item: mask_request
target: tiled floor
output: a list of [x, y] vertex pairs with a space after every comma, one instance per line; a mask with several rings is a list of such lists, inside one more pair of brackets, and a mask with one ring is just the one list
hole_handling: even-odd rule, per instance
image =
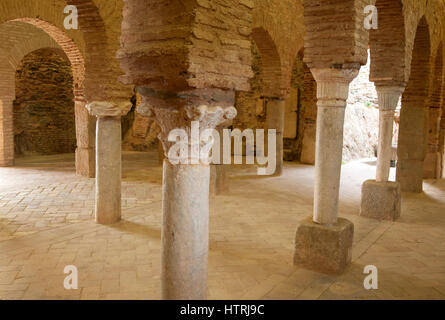
[[[213, 199], [211, 213], [208, 293], [209, 299], [410, 299], [445, 298], [445, 180], [426, 181], [424, 194], [403, 194], [402, 217], [396, 223], [381, 222], [359, 217], [360, 189], [362, 182], [373, 177], [375, 169], [372, 163], [362, 162], [343, 165], [340, 214], [355, 223], [355, 234], [352, 265], [342, 276], [332, 277], [298, 268], [292, 265], [293, 239], [299, 220], [311, 215], [314, 167], [287, 163], [283, 177], [267, 178], [254, 176], [254, 168], [239, 166], [233, 167], [230, 192]], [[0, 168], [0, 299], [120, 299], [160, 299], [161, 169], [154, 153], [124, 153], [123, 178], [123, 221], [113, 226], [96, 225], [92, 220], [94, 200], [94, 180], [74, 176], [73, 155], [65, 155], [19, 159], [15, 168]], [[379, 290], [365, 290], [363, 268], [367, 265], [375, 265], [379, 272]], [[65, 265], [75, 265], [79, 271], [79, 290], [64, 290]]]

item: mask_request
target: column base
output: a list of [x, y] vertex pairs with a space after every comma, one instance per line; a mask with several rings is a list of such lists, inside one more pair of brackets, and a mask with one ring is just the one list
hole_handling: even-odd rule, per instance
[[374, 180], [368, 180], [363, 183], [362, 188], [361, 209], [360, 216], [381, 220], [387, 220], [394, 221], [400, 217], [401, 209], [401, 190], [400, 183], [396, 182], [378, 182]]
[[330, 226], [322, 225], [314, 223], [311, 217], [302, 221], [297, 231], [296, 236], [294, 259], [294, 264], [312, 270], [329, 274], [341, 274], [351, 262], [352, 254], [352, 246], [354, 229], [354, 225], [349, 221], [339, 217], [337, 224]]

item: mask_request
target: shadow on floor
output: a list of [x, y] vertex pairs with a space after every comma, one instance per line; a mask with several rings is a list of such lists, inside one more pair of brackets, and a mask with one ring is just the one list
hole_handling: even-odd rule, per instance
[[127, 220], [122, 220], [122, 221], [116, 224], [110, 225], [109, 227], [120, 231], [139, 235], [144, 237], [145, 238], [156, 239], [161, 240], [161, 231], [160, 229], [156, 229], [149, 226], [143, 224], [137, 223]]

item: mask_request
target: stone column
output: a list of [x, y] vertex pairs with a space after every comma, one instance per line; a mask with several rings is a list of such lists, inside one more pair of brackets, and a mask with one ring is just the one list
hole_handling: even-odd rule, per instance
[[13, 116], [13, 97], [2, 97], [0, 100], [0, 117], [1, 121], [0, 126], [0, 166], [3, 167], [14, 166], [14, 139]]
[[400, 118], [400, 127], [399, 132], [396, 180], [400, 183], [402, 192], [410, 192], [421, 193], [423, 189], [423, 175], [424, 163], [427, 147], [427, 143], [428, 137], [427, 133], [428, 123], [428, 109], [421, 105], [412, 105], [408, 106], [402, 106]]
[[[208, 250], [210, 159], [202, 155], [198, 157], [192, 150], [200, 149], [203, 144], [202, 135], [205, 129], [214, 129], [219, 124], [228, 119], [233, 119], [236, 114], [236, 109], [232, 107], [225, 108], [217, 107], [193, 106], [178, 110], [167, 108], [152, 108], [161, 129], [160, 138], [167, 156], [164, 160], [163, 175], [163, 207], [162, 242], [162, 298], [170, 300], [200, 300], [206, 298], [206, 290]], [[180, 153], [177, 145], [175, 136], [173, 140], [169, 139], [169, 134], [175, 129], [182, 129], [183, 135], [187, 139], [184, 143], [186, 153]], [[194, 140], [196, 132], [191, 129], [197, 122], [199, 126], [199, 136]]]
[[404, 90], [404, 87], [377, 87], [376, 89], [378, 94], [379, 106], [379, 134], [378, 153], [377, 166], [376, 181], [380, 182], [384, 182], [388, 181], [390, 170], [390, 164], [392, 156], [393, 124], [394, 126], [394, 114], [401, 96]]
[[90, 114], [97, 117], [96, 128], [96, 166], [95, 219], [97, 223], [104, 224], [112, 224], [118, 222], [121, 218], [121, 142], [122, 138], [121, 123], [121, 116], [126, 114], [131, 109], [131, 103], [119, 105], [119, 104], [107, 102], [93, 102], [86, 105]]
[[316, 120], [309, 119], [305, 119], [304, 124], [304, 134], [302, 144], [302, 151], [300, 161], [303, 164], [315, 165], [315, 160], [316, 138]]
[[306, 64], [303, 65], [304, 73], [304, 92], [302, 102], [304, 109], [303, 115], [304, 121], [302, 147], [300, 162], [306, 164], [315, 165], [316, 133], [317, 105], [316, 86], [316, 82], [314, 79], [312, 74]]
[[213, 196], [225, 193], [229, 190], [229, 178], [228, 173], [230, 169], [230, 164], [224, 164], [223, 161], [223, 142], [222, 144], [223, 139], [224, 129], [232, 125], [232, 121], [228, 121], [220, 126], [219, 125], [217, 129], [221, 143], [218, 145], [220, 146], [219, 151], [220, 155], [219, 160], [219, 164], [212, 163], [211, 166], [210, 191], [210, 194]]
[[430, 107], [428, 117], [428, 147], [424, 162], [423, 175], [423, 179], [439, 179], [441, 175], [442, 158], [439, 149], [440, 132], [441, 112], [441, 108], [434, 108]]
[[392, 156], [392, 143], [393, 135], [394, 113], [400, 98], [404, 90], [404, 87], [395, 87], [377, 86], [376, 89], [378, 94], [380, 122], [379, 129], [378, 160], [377, 158], [376, 180], [369, 180], [365, 182], [362, 187], [362, 198], [360, 215], [372, 218], [379, 219], [395, 220], [400, 216], [401, 198], [400, 183], [388, 181], [390, 170], [390, 163]]
[[165, 157], [165, 155], [163, 147], [161, 142], [158, 142], [158, 160], [160, 165], [163, 165]]
[[351, 261], [351, 256], [353, 233], [353, 224], [345, 219], [338, 218], [338, 205], [343, 143], [343, 131], [346, 102], [349, 92], [349, 84], [358, 74], [358, 69], [311, 69], [317, 84], [317, 95], [318, 101], [316, 145], [314, 212], [313, 219], [307, 219], [300, 224], [296, 236], [296, 248], [294, 258], [294, 263], [312, 269], [328, 273], [341, 273]]
[[206, 299], [206, 289], [208, 250], [209, 194], [210, 167], [206, 165], [172, 165], [168, 160], [164, 160], [163, 183], [163, 216], [162, 239], [162, 295], [164, 299]]
[[440, 125], [439, 144], [439, 151], [441, 158], [441, 172], [440, 176], [441, 178], [445, 178], [445, 116], [442, 112], [441, 122]]
[[76, 136], [77, 147], [76, 148], [76, 173], [79, 175], [91, 178], [95, 178], [95, 133], [96, 121], [95, 117], [90, 115], [88, 111], [85, 107], [86, 102], [83, 100], [75, 100], [75, 114]]
[[[282, 175], [283, 167], [283, 142], [284, 122], [285, 104], [285, 100], [276, 98], [272, 98], [267, 101], [266, 120], [266, 129], [276, 129], [276, 169], [274, 175], [278, 176]], [[265, 136], [267, 137], [267, 132], [265, 132]], [[270, 152], [270, 150], [267, 151]]]

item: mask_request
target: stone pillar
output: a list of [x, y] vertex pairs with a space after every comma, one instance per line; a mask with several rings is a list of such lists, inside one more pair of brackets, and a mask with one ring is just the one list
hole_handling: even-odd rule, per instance
[[305, 63], [303, 66], [304, 74], [304, 91], [302, 102], [304, 123], [301, 155], [300, 162], [306, 164], [315, 165], [316, 136], [316, 132], [317, 106], [316, 83], [309, 69]]
[[378, 94], [379, 104], [379, 134], [378, 153], [377, 166], [376, 181], [380, 182], [384, 182], [388, 181], [390, 170], [390, 164], [392, 156], [393, 124], [394, 126], [394, 114], [401, 96], [404, 90], [404, 87], [377, 87], [376, 89]]
[[[200, 300], [206, 298], [206, 284], [207, 276], [209, 207], [210, 159], [202, 154], [199, 156], [191, 151], [200, 149], [199, 145], [203, 145], [202, 135], [206, 129], [214, 129], [219, 124], [228, 119], [233, 119], [236, 114], [236, 109], [232, 107], [223, 108], [219, 107], [208, 107], [202, 105], [198, 107], [192, 106], [183, 109], [163, 108], [153, 108], [153, 112], [161, 128], [160, 138], [168, 157], [164, 160], [163, 175], [163, 214], [162, 237], [162, 270], [161, 274], [163, 299], [182, 300]], [[180, 129], [188, 139], [184, 142], [188, 152], [181, 154], [176, 142], [172, 142], [168, 138], [173, 129]], [[199, 137], [193, 140], [195, 133], [192, 129], [195, 124], [199, 124]]]
[[[266, 118], [266, 130], [271, 129], [276, 129], [276, 169], [274, 175], [278, 176], [282, 175], [283, 167], [283, 140], [284, 124], [285, 104], [285, 100], [274, 98], [270, 98], [267, 103]], [[267, 137], [267, 132], [265, 132], [265, 136]], [[270, 150], [267, 151], [270, 152]]]
[[223, 164], [223, 154], [224, 150], [222, 140], [223, 142], [223, 137], [224, 129], [232, 125], [232, 121], [228, 121], [217, 128], [217, 129], [221, 143], [218, 145], [220, 146], [219, 151], [220, 157], [219, 162], [221, 163], [217, 164], [215, 163], [211, 164], [210, 190], [210, 194], [214, 196], [225, 193], [229, 190], [229, 178], [228, 173], [230, 169], [230, 164]]
[[0, 100], [0, 163], [0, 167], [6, 167], [14, 165], [14, 139], [13, 116], [13, 97], [2, 97]]
[[344, 118], [345, 114], [346, 102], [349, 92], [349, 83], [358, 75], [358, 70], [317, 69], [313, 69], [312, 71], [317, 82], [317, 95], [318, 101], [316, 145], [316, 159], [315, 170], [316, 168], [314, 203], [314, 222], [326, 225], [332, 225], [337, 223], [339, 190], [342, 159], [343, 138]]
[[158, 145], [158, 160], [160, 165], [163, 165], [165, 157], [165, 155], [163, 147], [161, 142], [159, 140]]
[[214, 195], [219, 195], [224, 193], [228, 191], [229, 189], [229, 177], [228, 173], [230, 165], [220, 164], [214, 164], [216, 165], [211, 165], [211, 178], [210, 193]]
[[353, 224], [347, 220], [338, 218], [338, 205], [343, 143], [343, 132], [346, 103], [349, 91], [349, 84], [358, 74], [358, 69], [311, 69], [317, 84], [317, 95], [318, 101], [316, 145], [314, 213], [312, 221], [308, 219], [301, 223], [296, 233], [296, 248], [294, 258], [294, 263], [312, 269], [328, 273], [341, 273], [351, 261], [351, 257], [353, 233]]
[[95, 219], [97, 223], [104, 224], [112, 224], [118, 222], [121, 218], [121, 142], [122, 138], [121, 123], [121, 116], [126, 114], [131, 109], [131, 103], [120, 105], [114, 103], [104, 102], [93, 102], [86, 105], [90, 114], [97, 117], [96, 128], [96, 180], [95, 203]]
[[314, 165], [315, 163], [316, 136], [316, 120], [309, 119], [305, 119], [304, 126], [304, 134], [302, 144], [302, 150], [300, 162], [304, 164]]
[[445, 178], [445, 116], [442, 112], [441, 122], [440, 125], [439, 144], [439, 151], [441, 158], [441, 172], [440, 176], [441, 178]]
[[427, 152], [425, 158], [423, 172], [423, 178], [428, 179], [439, 179], [441, 175], [442, 158], [439, 149], [440, 132], [441, 112], [441, 108], [435, 108], [429, 107], [428, 124], [428, 147]]
[[377, 86], [377, 90], [379, 102], [380, 125], [379, 126], [379, 138], [376, 180], [369, 180], [364, 183], [362, 187], [361, 210], [360, 215], [363, 216], [378, 219], [395, 221], [400, 215], [401, 203], [401, 196], [400, 183], [388, 181], [390, 170], [390, 163], [392, 156], [392, 145], [393, 133], [394, 113], [401, 95], [404, 91], [404, 87], [393, 87]]
[[410, 192], [421, 193], [423, 189], [423, 170], [425, 157], [427, 146], [427, 135], [428, 109], [422, 106], [409, 105], [401, 108], [398, 148], [396, 179], [401, 185], [401, 190], [405, 192]]
[[182, 299], [193, 300], [206, 298], [207, 261], [208, 257], [209, 191], [210, 167], [206, 165], [172, 165], [166, 158], [164, 162], [163, 179], [163, 216], [162, 239], [162, 295], [164, 299]]
[[75, 113], [76, 135], [77, 146], [76, 149], [76, 173], [79, 175], [91, 178], [95, 178], [95, 136], [96, 118], [90, 115], [88, 111], [85, 107], [85, 101], [81, 100], [75, 100]]

